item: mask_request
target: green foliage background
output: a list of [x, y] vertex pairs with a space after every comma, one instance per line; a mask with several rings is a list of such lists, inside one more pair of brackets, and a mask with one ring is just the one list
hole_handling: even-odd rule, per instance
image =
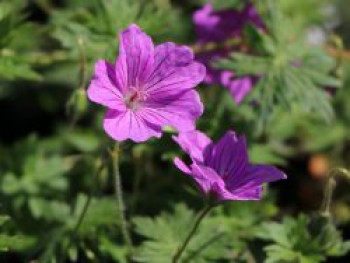
[[[190, 45], [196, 43], [191, 13], [208, 1], [202, 0], [181, 1], [159, 0], [25, 0], [0, 0], [0, 111], [3, 119], [0, 133], [0, 262], [137, 262], [168, 263], [192, 225], [196, 214], [202, 207], [202, 199], [190, 180], [175, 169], [172, 163], [173, 157], [183, 154], [170, 138], [174, 131], [167, 130], [162, 138], [142, 144], [124, 143], [121, 149], [121, 169], [129, 222], [135, 247], [132, 259], [128, 259], [126, 247], [121, 236], [117, 205], [114, 196], [112, 162], [109, 153], [114, 144], [102, 130], [103, 109], [88, 102], [85, 93], [96, 60], [101, 58], [113, 61], [117, 55], [118, 33], [131, 23], [137, 23], [158, 43], [169, 41]], [[222, 87], [201, 85], [198, 88], [206, 110], [198, 125], [199, 129], [216, 139], [230, 128], [247, 135], [251, 162], [279, 165], [289, 176], [288, 181], [274, 185], [265, 191], [264, 200], [260, 202], [227, 203], [215, 209], [203, 223], [182, 258], [182, 262], [349, 262], [350, 211], [349, 180], [340, 177], [332, 207], [332, 218], [325, 218], [318, 213], [326, 178], [314, 172], [312, 160], [321, 155], [322, 164], [349, 168], [350, 152], [350, 54], [346, 49], [350, 49], [350, 2], [346, 0], [331, 1], [325, 0], [253, 0], [269, 28], [269, 34], [262, 34], [249, 25], [244, 30], [243, 39], [252, 52], [246, 53], [235, 52], [212, 66], [232, 70], [241, 75], [257, 75], [261, 76], [253, 91], [241, 105], [235, 105], [228, 91]], [[242, 8], [243, 0], [217, 0], [214, 8]], [[309, 44], [315, 29], [322, 32], [325, 41], [319, 45]]]

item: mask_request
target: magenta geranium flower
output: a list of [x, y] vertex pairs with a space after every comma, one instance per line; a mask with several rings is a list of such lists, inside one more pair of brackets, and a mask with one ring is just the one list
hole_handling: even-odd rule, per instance
[[228, 131], [217, 143], [213, 143], [206, 135], [198, 131], [190, 131], [192, 132], [181, 133], [176, 137], [172, 137], [190, 157], [193, 163], [189, 166], [182, 161], [177, 156], [174, 160], [175, 165], [183, 172], [191, 176], [205, 195], [213, 198], [218, 201], [237, 200], [257, 200], [261, 199], [262, 193], [262, 184], [282, 179], [286, 179], [286, 175], [275, 167], [267, 165], [254, 165], [249, 163], [248, 159], [245, 136], [238, 136], [232, 131]]
[[95, 65], [95, 72], [87, 92], [89, 99], [108, 108], [103, 125], [106, 132], [114, 139], [118, 141], [130, 139], [136, 142], [144, 141], [152, 137], [160, 137], [164, 126], [169, 125], [180, 131], [187, 131], [195, 129], [195, 121], [202, 115], [203, 107], [198, 94], [193, 88], [205, 78], [205, 66], [194, 61], [194, 56], [192, 50], [185, 46], [179, 46], [173, 43], [169, 42], [154, 46], [151, 38], [147, 35], [136, 25], [132, 25], [120, 34], [120, 40], [119, 55], [114, 65], [100, 59]]
[[[253, 5], [248, 3], [243, 10], [226, 10], [214, 11], [212, 4], [207, 4], [193, 14], [193, 20], [197, 35], [197, 43], [201, 45], [215, 42], [221, 44], [225, 41], [232, 38], [236, 38], [241, 36], [244, 28], [249, 23], [262, 30], [266, 29], [264, 24]], [[234, 73], [231, 71], [215, 69], [211, 66], [212, 63], [221, 58], [225, 57], [230, 53], [238, 49], [234, 47], [224, 47], [224, 48], [208, 51], [200, 52], [196, 58], [207, 66], [207, 73], [204, 81], [208, 84], [220, 84], [228, 89], [237, 104], [241, 103], [244, 98], [251, 90], [257, 79], [251, 76], [236, 78]]]

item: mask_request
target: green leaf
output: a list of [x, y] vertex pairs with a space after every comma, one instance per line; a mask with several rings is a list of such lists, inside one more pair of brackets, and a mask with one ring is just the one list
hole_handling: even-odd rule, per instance
[[40, 75], [30, 68], [31, 67], [23, 62], [20, 62], [10, 58], [5, 58], [0, 56], [0, 78], [8, 80], [22, 79], [29, 80], [37, 80], [35, 81], [41, 80], [41, 79]]
[[144, 31], [150, 34], [158, 40], [173, 39], [177, 37], [182, 36], [185, 30], [184, 21], [179, 10], [168, 1], [161, 1], [117, 0], [104, 1], [96, 0], [86, 2], [79, 2], [75, 3], [67, 2], [68, 6], [64, 9], [57, 9], [53, 12], [51, 24], [52, 24], [52, 36], [56, 39], [66, 48], [70, 50], [70, 57], [77, 61], [79, 53], [78, 39], [82, 40], [86, 54], [89, 60], [92, 61], [102, 57], [113, 61], [117, 52], [118, 33], [123, 30], [132, 23], [136, 23], [142, 27]]
[[[95, 198], [91, 200], [84, 218], [78, 230], [79, 234], [83, 236], [88, 236], [96, 232], [99, 228], [103, 227], [108, 228], [115, 228], [115, 226], [119, 224], [118, 219], [118, 210], [116, 202], [114, 198], [110, 198], [104, 197], [106, 198]], [[80, 214], [82, 210], [82, 208], [85, 204], [86, 199], [77, 203], [80, 208], [76, 210], [81, 211], [75, 215], [76, 220]]]
[[33, 70], [31, 65], [25, 58], [25, 56], [29, 50], [32, 50], [40, 44], [39, 39], [38, 29], [34, 24], [24, 21], [23, 8], [27, 5], [23, 1], [13, 0], [14, 1], [2, 2], [0, 4], [0, 33], [1, 37], [0, 42], [0, 79], [5, 80], [11, 80], [20, 79], [36, 81], [41, 79], [40, 75]]
[[290, 263], [294, 262], [298, 262], [298, 253], [294, 252], [294, 251], [279, 245], [270, 245], [266, 247], [265, 246], [265, 250], [268, 254], [268, 259], [264, 262], [271, 263], [290, 262]]
[[99, 138], [92, 132], [87, 131], [83, 131], [75, 130], [77, 131], [66, 133], [68, 132], [64, 131], [65, 140], [67, 141], [69, 145], [71, 145], [78, 150], [82, 151], [83, 152], [91, 152], [97, 149], [100, 144]]
[[0, 215], [0, 226], [4, 225], [8, 220], [9, 222], [10, 217], [6, 215]]
[[[193, 225], [195, 216], [194, 213], [182, 204], [178, 204], [175, 208], [173, 213], [163, 213], [159, 216], [153, 219], [146, 217], [135, 217], [133, 221], [135, 225], [135, 232], [144, 237], [147, 238], [137, 250], [134, 260], [138, 262], [143, 262], [162, 263], [171, 262], [171, 259], [183, 241]], [[225, 245], [222, 244], [224, 230], [219, 228], [208, 220], [205, 220], [198, 230], [189, 244], [182, 257], [182, 262], [212, 262], [217, 259], [225, 257]]]
[[25, 250], [33, 246], [36, 241], [37, 240], [33, 237], [24, 235], [14, 235], [12, 236], [4, 234], [0, 234], [0, 251], [18, 251]]
[[282, 223], [264, 223], [256, 234], [259, 238], [273, 242], [265, 247], [267, 258], [266, 262], [310, 262], [315, 263], [322, 262], [326, 256], [338, 256], [343, 255], [348, 251], [349, 247], [348, 242], [344, 242], [335, 227], [328, 218], [316, 216], [311, 219], [303, 215], [299, 215], [297, 218], [285, 217]]
[[105, 236], [101, 236], [103, 237], [100, 237], [99, 248], [103, 254], [104, 253], [105, 253], [111, 256], [116, 262], [125, 263], [127, 262], [127, 249], [123, 246], [119, 246], [117, 245], [106, 237]]
[[40, 198], [30, 198], [28, 204], [33, 216], [36, 218], [42, 218], [48, 221], [52, 221], [65, 222], [69, 216], [70, 214], [70, 208], [66, 203], [52, 200], [52, 201], [47, 200]]
[[291, 242], [286, 231], [285, 226], [277, 223], [267, 223], [262, 225], [260, 230], [261, 231], [257, 232], [257, 236], [263, 239], [270, 240], [274, 241], [274, 242], [283, 247], [288, 248], [292, 247], [293, 244]]
[[269, 23], [269, 34], [260, 34], [263, 48], [259, 55], [251, 55], [235, 52], [228, 58], [222, 59], [214, 64], [219, 68], [234, 71], [235, 76], [243, 76], [250, 75], [257, 76], [259, 80], [252, 92], [247, 98], [247, 101], [252, 100], [257, 102], [256, 110], [260, 113], [258, 125], [259, 132], [266, 127], [266, 123], [277, 108], [282, 108], [288, 112], [292, 112], [294, 108], [301, 109], [305, 112], [311, 112], [320, 116], [329, 123], [334, 117], [334, 112], [331, 105], [331, 101], [324, 88], [327, 87], [341, 87], [341, 81], [332, 75], [332, 71], [336, 66], [335, 62], [325, 51], [320, 48], [308, 45], [302, 28], [295, 26], [276, 6], [274, 16]]
[[238, 76], [241, 76], [249, 74], [256, 75], [264, 74], [271, 66], [271, 60], [268, 58], [253, 56], [241, 53], [234, 53], [227, 59], [222, 59], [215, 63], [216, 67], [235, 71]]
[[286, 160], [278, 154], [274, 152], [272, 148], [268, 145], [264, 144], [253, 144], [253, 146], [249, 149], [249, 153], [250, 161], [253, 163], [262, 163], [271, 164], [284, 165], [286, 164]]

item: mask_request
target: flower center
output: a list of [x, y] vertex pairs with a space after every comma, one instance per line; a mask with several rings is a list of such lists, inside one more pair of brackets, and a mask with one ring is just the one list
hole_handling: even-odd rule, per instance
[[127, 107], [128, 108], [133, 111], [137, 110], [147, 98], [147, 94], [143, 91], [137, 88], [133, 87], [131, 87], [129, 92], [128, 92], [124, 98], [124, 101]]

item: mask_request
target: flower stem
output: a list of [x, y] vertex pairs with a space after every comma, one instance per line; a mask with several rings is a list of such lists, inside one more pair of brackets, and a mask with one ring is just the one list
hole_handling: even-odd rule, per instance
[[324, 197], [321, 208], [321, 213], [326, 216], [330, 216], [330, 210], [334, 189], [335, 191], [336, 183], [336, 177], [342, 177], [348, 180], [350, 179], [350, 173], [347, 169], [343, 168], [335, 168], [330, 171], [328, 175], [328, 179], [324, 192]]
[[121, 229], [123, 237], [124, 240], [130, 253], [132, 250], [132, 242], [128, 228], [125, 214], [126, 210], [124, 201], [123, 196], [122, 185], [119, 167], [119, 143], [117, 142], [112, 153], [113, 168], [115, 177], [115, 194], [117, 201], [118, 206], [119, 218], [121, 225]]
[[213, 207], [212, 205], [208, 205], [201, 211], [193, 227], [187, 236], [185, 240], [179, 248], [176, 253], [173, 257], [172, 261], [173, 263], [177, 263], [181, 256], [184, 251], [192, 238], [196, 232], [200, 224], [206, 215], [210, 212]]
[[69, 132], [74, 128], [82, 113], [82, 95], [85, 99], [86, 94], [85, 91], [85, 86], [87, 70], [87, 61], [84, 42], [80, 36], [77, 40], [77, 44], [79, 52], [79, 67], [78, 84], [78, 88], [72, 92], [71, 96], [66, 105], [66, 111], [70, 118], [68, 129]]
[[336, 182], [332, 175], [331, 177], [329, 177], [324, 193], [324, 197], [322, 205], [321, 210], [324, 215], [329, 216], [330, 214], [330, 208], [332, 200], [333, 193], [336, 186]]

